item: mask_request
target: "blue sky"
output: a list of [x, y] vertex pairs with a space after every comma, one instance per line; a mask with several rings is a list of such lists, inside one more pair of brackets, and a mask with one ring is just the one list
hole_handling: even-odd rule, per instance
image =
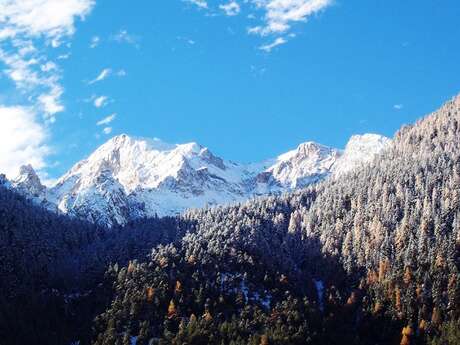
[[391, 136], [403, 124], [412, 122], [435, 109], [460, 91], [460, 25], [460, 3], [456, 0], [387, 1], [351, 0], [140, 0], [128, 3], [105, 0], [31, 0], [25, 4], [19, 1], [1, 0], [0, 8], [0, 116], [6, 125], [0, 131], [0, 169], [10, 175], [23, 163], [32, 163], [46, 179], [56, 178], [112, 136], [123, 132], [134, 136], [157, 137], [171, 143], [198, 142], [224, 158], [242, 162], [257, 161], [277, 155], [310, 140], [334, 147], [343, 147], [352, 134], [373, 132]]

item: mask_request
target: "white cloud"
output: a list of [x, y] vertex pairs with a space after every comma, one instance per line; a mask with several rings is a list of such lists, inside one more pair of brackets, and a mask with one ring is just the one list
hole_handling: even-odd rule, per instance
[[[48, 58], [47, 52], [51, 49], [56, 48], [75, 32], [75, 22], [89, 14], [94, 5], [95, 0], [0, 0], [0, 64], [1, 72], [11, 79], [23, 100], [24, 104], [15, 106], [0, 106], [0, 117], [2, 121], [0, 128], [0, 169], [11, 175], [19, 165], [27, 163], [32, 164], [35, 168], [40, 169], [46, 167], [45, 158], [51, 152], [46, 144], [49, 139], [46, 125], [55, 122], [55, 115], [65, 109], [61, 99], [64, 90], [61, 84], [62, 72], [59, 66], [55, 62]], [[61, 54], [57, 60], [65, 57]]]
[[107, 125], [111, 123], [116, 118], [117, 114], [115, 113], [104, 118], [96, 123], [97, 126]]
[[20, 166], [26, 164], [30, 164], [37, 169], [43, 169], [46, 165], [45, 159], [52, 152], [46, 144], [48, 136], [46, 128], [38, 122], [37, 117], [32, 108], [20, 107], [5, 107], [0, 105], [0, 117], [2, 121], [0, 128], [0, 173], [4, 173], [9, 177], [15, 177]]
[[49, 61], [44, 64], [40, 66], [41, 71], [44, 72], [49, 72], [55, 70], [59, 69], [58, 68], [56, 64], [53, 62]]
[[265, 11], [264, 21], [263, 25], [250, 28], [248, 32], [265, 36], [271, 34], [276, 34], [283, 33], [289, 30], [293, 22], [306, 22], [310, 16], [318, 13], [331, 5], [332, 5], [332, 0], [252, 0], [256, 7]]
[[70, 53], [65, 53], [67, 54], [62, 54], [57, 57], [58, 60], [65, 60], [69, 59], [71, 55]]
[[113, 35], [112, 35], [111, 39], [119, 43], [125, 43], [130, 44], [136, 47], [137, 48], [139, 48], [139, 37], [129, 34], [127, 30], [120, 30], [117, 34]]
[[200, 8], [207, 9], [208, 7], [207, 1], [205, 0], [184, 0], [182, 1], [187, 2], [197, 6]]
[[404, 107], [404, 105], [402, 104], [396, 104], [392, 107], [396, 110], [402, 110]]
[[95, 36], [93, 37], [92, 38], [90, 44], [90, 48], [95, 48], [99, 45], [100, 41], [100, 37], [99, 36]]
[[276, 47], [284, 44], [288, 41], [281, 37], [278, 37], [271, 43], [264, 45], [260, 46], [259, 49], [264, 51], [267, 52], [271, 52], [272, 49]]
[[124, 77], [128, 74], [127, 73], [124, 69], [117, 70], [119, 71], [114, 71], [110, 68], [105, 68], [100, 72], [96, 78], [88, 82], [87, 81], [88, 85], [91, 85], [104, 80], [108, 78], [113, 75], [117, 77]]
[[91, 80], [88, 84], [93, 84], [97, 82], [101, 81], [107, 78], [112, 74], [112, 70], [109, 68], [104, 68], [95, 79]]
[[8, 53], [0, 47], [0, 59], [4, 64], [6, 68], [3, 71], [16, 85], [20, 89], [24, 91], [29, 91], [43, 84], [46, 84], [46, 80], [40, 77], [40, 71], [37, 56], [35, 50], [21, 49], [30, 43], [23, 40], [20, 44], [16, 39], [14, 42], [16, 50], [10, 53]]
[[91, 10], [94, 4], [94, 0], [2, 0], [0, 3], [0, 40], [6, 38], [13, 38], [22, 35], [30, 37], [36, 37], [43, 36], [56, 44], [64, 36], [68, 36], [73, 34], [75, 30], [75, 18], [84, 18]]
[[259, 66], [251, 65], [250, 68], [251, 73], [255, 76], [262, 76], [267, 72], [267, 68], [263, 66]]
[[239, 14], [241, 9], [239, 4], [235, 1], [234, 0], [229, 2], [228, 3], [219, 5], [219, 8], [223, 11], [224, 11], [227, 16], [234, 16]]
[[60, 100], [62, 93], [63, 95], [63, 91], [62, 86], [56, 85], [47, 93], [41, 94], [38, 98], [38, 100], [47, 115], [47, 117], [51, 122], [55, 121], [54, 115], [65, 110]]
[[196, 41], [190, 38], [181, 36], [176, 36], [177, 40], [187, 43], [187, 44], [192, 46], [196, 44]]
[[103, 130], [104, 134], [108, 135], [109, 134], [112, 132], [112, 127], [105, 127]]
[[27, 94], [29, 102], [44, 112], [47, 117], [51, 117], [64, 110], [60, 100], [63, 90], [60, 84], [61, 71], [56, 63], [49, 60], [44, 52], [46, 48], [40, 48], [43, 38], [50, 47], [57, 47], [64, 37], [72, 35], [75, 30], [75, 22], [76, 18], [82, 18], [90, 12], [94, 4], [94, 0], [0, 0], [0, 60], [5, 65], [4, 72], [15, 84], [22, 93]]
[[100, 96], [95, 98], [93, 103], [96, 108], [100, 108], [105, 106], [106, 105], [108, 101], [108, 97], [106, 96]]
[[[247, 33], [264, 37], [269, 36], [276, 38], [291, 37], [291, 31], [293, 24], [300, 22], [307, 22], [309, 18], [321, 12], [333, 4], [334, 0], [243, 0], [239, 1], [235, 0], [219, 0], [214, 6], [210, 6], [206, 0], [182, 0], [193, 4], [201, 9], [205, 9], [207, 15], [216, 15], [217, 10], [223, 11], [228, 16], [235, 16], [245, 9], [247, 13], [246, 18], [250, 23], [247, 29]], [[264, 48], [270, 50], [270, 45], [265, 45]], [[278, 43], [283, 41], [278, 40]], [[287, 43], [285, 41], [281, 44]]]

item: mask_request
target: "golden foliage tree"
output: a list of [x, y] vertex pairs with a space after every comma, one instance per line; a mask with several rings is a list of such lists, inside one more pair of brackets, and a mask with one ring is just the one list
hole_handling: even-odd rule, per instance
[[402, 308], [401, 299], [401, 292], [399, 288], [400, 287], [396, 287], [395, 292], [395, 307], [398, 312], [401, 312]]
[[168, 318], [172, 318], [176, 316], [177, 312], [175, 304], [173, 300], [171, 300], [169, 305], [168, 308]]
[[409, 326], [407, 326], [403, 328], [402, 333], [402, 338], [400, 344], [401, 345], [410, 345], [410, 339], [413, 334], [413, 331], [411, 327]]
[[148, 287], [146, 290], [146, 294], [147, 302], [151, 303], [152, 302], [153, 302], [155, 291], [153, 287]]
[[131, 260], [128, 265], [127, 271], [128, 273], [132, 273], [133, 272], [135, 268], [135, 265]]
[[438, 326], [441, 322], [441, 313], [439, 309], [440, 308], [434, 307], [433, 309], [432, 316], [432, 320], [433, 325]]
[[175, 289], [175, 293], [178, 293], [182, 292], [182, 285], [180, 281], [178, 279], [176, 282]]
[[407, 266], [405, 269], [403, 280], [406, 285], [409, 285], [411, 283], [412, 279], [412, 272], [410, 268], [410, 267]]
[[269, 345], [269, 340], [268, 336], [264, 334], [263, 336], [262, 334], [260, 341], [260, 345]]
[[205, 321], [209, 322], [213, 320], [211, 313], [207, 310], [203, 316], [203, 317], [205, 320]]

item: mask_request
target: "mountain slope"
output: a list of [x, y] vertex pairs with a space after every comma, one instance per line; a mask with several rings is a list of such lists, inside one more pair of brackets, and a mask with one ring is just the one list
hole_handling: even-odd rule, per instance
[[111, 344], [214, 344], [218, 345], [355, 344], [359, 345], [392, 344], [457, 344], [459, 340], [460, 304], [460, 98], [456, 98], [438, 111], [413, 125], [402, 128], [396, 135], [392, 145], [377, 158], [350, 173], [289, 193], [271, 196], [229, 206], [192, 210], [173, 218], [144, 219], [110, 230], [47, 211], [13, 192], [10, 183], [0, 175], [0, 303], [0, 334], [3, 344], [66, 345], [70, 343], [106, 345]]
[[177, 236], [181, 236], [178, 220], [173, 218], [151, 219], [129, 224], [123, 228], [107, 229], [88, 222], [51, 212], [24, 197], [14, 190], [0, 175], [0, 343], [15, 345], [29, 344], [44, 345], [68, 345], [77, 336], [81, 339], [88, 337], [92, 320], [97, 313], [102, 312], [106, 303], [110, 301], [110, 289], [106, 289], [103, 283], [104, 273], [110, 263], [126, 264], [129, 260], [145, 258], [155, 246], [161, 243], [167, 244], [173, 242]]
[[181, 217], [191, 223], [188, 233], [180, 240], [168, 246], [155, 248], [150, 259], [145, 262], [131, 262], [128, 266], [111, 271], [116, 291], [112, 305], [96, 320], [94, 345], [131, 340], [138, 344], [332, 344], [458, 344], [458, 328], [460, 311], [460, 96], [413, 126], [402, 128], [395, 137], [392, 147], [366, 165], [341, 179], [333, 179], [290, 194], [261, 199], [234, 206], [191, 211]]
[[128, 220], [146, 217], [172, 215], [179, 213], [187, 209], [208, 206], [229, 204], [246, 200], [256, 196], [289, 191], [323, 180], [333, 173], [350, 171], [390, 146], [391, 141], [384, 137], [370, 134], [361, 136], [354, 136], [344, 151], [327, 147], [311, 142], [301, 144], [295, 149], [265, 162], [254, 164], [242, 164], [226, 161], [216, 156], [208, 149], [196, 143], [173, 145], [154, 139], [132, 138], [126, 135], [121, 135], [113, 138], [100, 147], [86, 159], [78, 163], [51, 188], [46, 190], [30, 166], [23, 167], [18, 178], [14, 180], [13, 187], [49, 209], [57, 209], [61, 212], [106, 225], [125, 224]]

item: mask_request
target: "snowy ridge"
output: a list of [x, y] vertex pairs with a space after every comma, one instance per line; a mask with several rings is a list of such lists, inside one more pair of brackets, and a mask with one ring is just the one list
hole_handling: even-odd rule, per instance
[[266, 170], [271, 173], [273, 177], [280, 185], [282, 189], [293, 189], [306, 186], [319, 180], [325, 177], [330, 173], [331, 169], [337, 161], [341, 154], [340, 150], [334, 149], [312, 142], [308, 142], [302, 144], [295, 150], [289, 152], [278, 157], [277, 162]]
[[18, 193], [30, 199], [36, 203], [52, 211], [57, 211], [56, 205], [53, 203], [48, 201], [49, 199], [49, 190], [41, 183], [40, 179], [31, 165], [25, 165], [20, 168], [19, 175], [5, 186], [15, 189]]
[[344, 153], [332, 170], [332, 172], [335, 177], [339, 177], [351, 171], [362, 164], [368, 163], [378, 154], [388, 148], [391, 144], [391, 139], [375, 134], [366, 134], [362, 135], [353, 135], [346, 146]]
[[23, 167], [18, 177], [12, 181], [13, 188], [48, 208], [110, 226], [124, 224], [129, 220], [144, 217], [173, 215], [188, 209], [243, 201], [255, 196], [294, 190], [322, 180], [332, 175], [340, 176], [372, 158], [391, 144], [390, 139], [373, 134], [352, 137], [344, 152], [312, 142], [303, 143], [295, 149], [270, 160], [255, 164], [240, 164], [224, 160], [216, 156], [207, 148], [196, 143], [178, 144], [167, 144], [158, 139], [134, 138], [123, 134], [110, 139], [87, 158], [77, 163], [49, 189], [42, 185], [31, 165]]

